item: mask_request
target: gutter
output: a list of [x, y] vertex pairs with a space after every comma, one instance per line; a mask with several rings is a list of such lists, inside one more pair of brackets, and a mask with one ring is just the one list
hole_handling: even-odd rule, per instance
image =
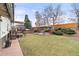
[[[12, 7], [11, 8], [9, 7], [8, 3], [5, 3], [5, 6], [9, 15], [9, 18], [11, 19], [11, 22], [14, 22], [14, 6], [13, 3], [11, 3], [12, 4]], [[11, 9], [12, 8], [12, 9]]]

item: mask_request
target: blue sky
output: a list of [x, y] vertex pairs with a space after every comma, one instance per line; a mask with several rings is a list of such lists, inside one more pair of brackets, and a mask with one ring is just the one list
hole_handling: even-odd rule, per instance
[[[20, 21], [24, 21], [25, 15], [26, 14], [27, 14], [29, 18], [32, 23], [32, 26], [35, 26], [35, 20], [36, 22], [35, 15], [35, 11], [39, 11], [39, 12], [43, 10], [43, 8], [47, 7], [49, 4], [50, 3], [16, 3], [15, 6], [15, 20]], [[72, 13], [71, 12], [72, 9], [71, 4], [67, 3], [63, 3], [62, 5], [61, 3], [61, 8], [63, 11], [65, 16], [68, 17], [73, 17]], [[54, 5], [56, 4], [51, 4]]]

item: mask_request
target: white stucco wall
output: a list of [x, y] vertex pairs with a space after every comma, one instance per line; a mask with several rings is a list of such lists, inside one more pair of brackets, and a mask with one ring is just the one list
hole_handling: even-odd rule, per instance
[[11, 29], [11, 25], [10, 21], [8, 17], [5, 17], [1, 16], [2, 21], [0, 23], [0, 30], [1, 28], [0, 33], [0, 38], [1, 38], [7, 34]]

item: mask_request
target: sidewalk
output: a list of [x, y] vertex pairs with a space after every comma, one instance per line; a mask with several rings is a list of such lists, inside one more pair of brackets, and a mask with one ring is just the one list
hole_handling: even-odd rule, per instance
[[12, 40], [11, 46], [7, 48], [1, 49], [0, 52], [0, 56], [23, 56], [19, 43], [17, 39], [16, 40]]

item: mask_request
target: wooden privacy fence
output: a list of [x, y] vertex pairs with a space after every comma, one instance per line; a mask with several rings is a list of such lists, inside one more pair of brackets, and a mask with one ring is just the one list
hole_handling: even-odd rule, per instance
[[47, 28], [51, 29], [53, 27], [53, 25], [55, 29], [60, 28], [69, 28], [76, 29], [77, 28], [77, 24], [75, 23], [69, 23], [65, 24], [57, 24], [48, 26], [38, 27], [34, 27], [33, 26], [32, 31], [37, 30], [39, 31], [37, 32], [41, 32]]
[[66, 24], [61, 24], [51, 25], [51, 27], [54, 26], [56, 28], [76, 28], [77, 26], [77, 24], [75, 23], [70, 23]]

